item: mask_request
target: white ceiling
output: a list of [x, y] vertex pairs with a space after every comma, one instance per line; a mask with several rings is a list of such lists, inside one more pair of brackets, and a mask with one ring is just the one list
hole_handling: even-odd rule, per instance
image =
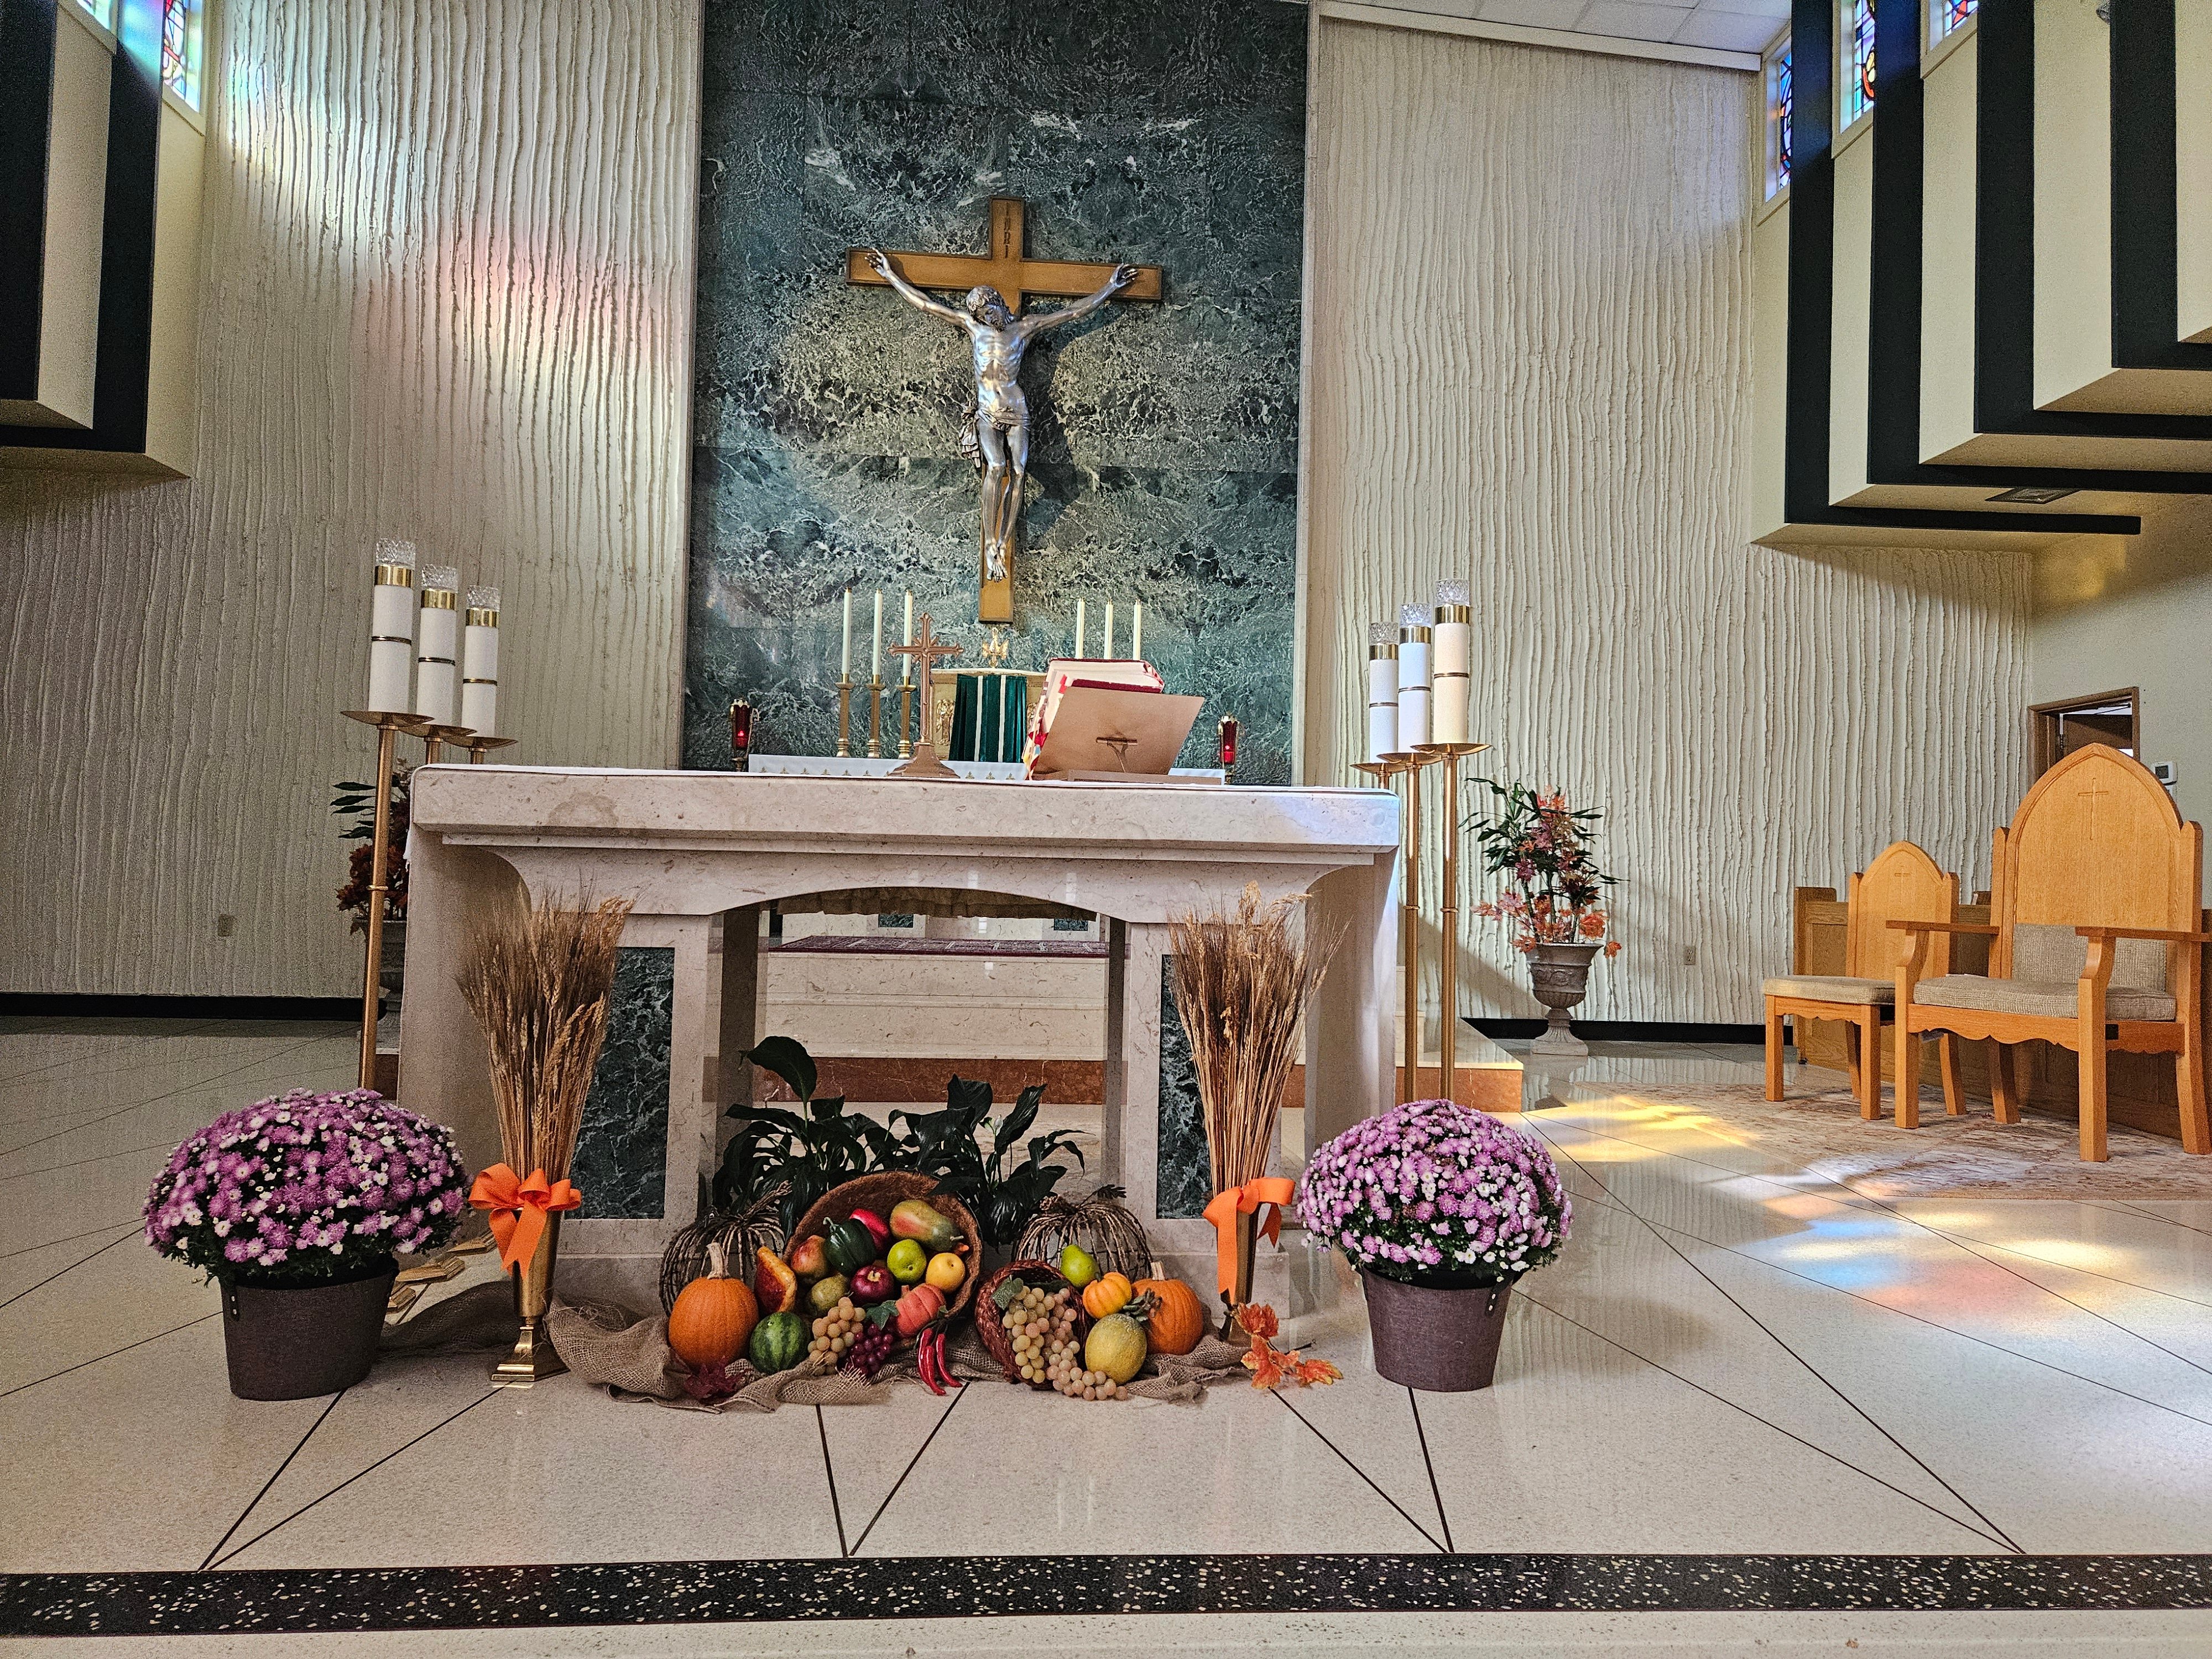
[[1374, 3], [1404, 10], [1633, 40], [1670, 42], [1680, 45], [1755, 53], [1762, 50], [1784, 27], [1790, 15], [1791, 0], [1372, 0]]

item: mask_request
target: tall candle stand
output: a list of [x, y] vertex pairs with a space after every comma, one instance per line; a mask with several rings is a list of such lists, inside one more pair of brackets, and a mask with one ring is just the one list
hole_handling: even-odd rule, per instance
[[368, 915], [358, 1086], [373, 1090], [376, 1081], [377, 1036], [383, 932], [388, 884], [388, 847], [391, 812], [391, 788], [397, 737], [403, 732], [421, 736], [428, 731], [427, 724], [412, 713], [386, 711], [345, 711], [346, 717], [378, 728], [378, 758], [372, 785], [374, 792], [371, 876]]
[[911, 738], [914, 707], [915, 689], [910, 678], [902, 682], [899, 690], [900, 703], [898, 719], [899, 740], [898, 757], [902, 761], [910, 759], [913, 752]]
[[[1417, 916], [1413, 903], [1414, 839], [1409, 837], [1406, 844], [1407, 862], [1401, 908], [1402, 972], [1407, 988], [1405, 1013], [1407, 1062], [1397, 1069], [1397, 1103], [1402, 1103], [1415, 1097], [1413, 1081], [1418, 1039], [1416, 929]], [[1378, 787], [1394, 790], [1394, 781], [1401, 775], [1416, 769], [1408, 757], [1390, 756], [1375, 762], [1354, 763], [1354, 769], [1371, 778]]]
[[470, 750], [471, 764], [483, 764], [489, 752], [513, 745], [519, 741], [517, 738], [497, 736], [471, 732], [465, 738], [459, 739], [459, 744]]
[[840, 758], [850, 757], [850, 707], [854, 684], [849, 672], [842, 673], [837, 684], [838, 702], [838, 735], [836, 754]]
[[1456, 959], [1460, 945], [1458, 872], [1460, 763], [1463, 757], [1485, 750], [1488, 744], [1468, 742], [1431, 743], [1419, 746], [1416, 755], [1422, 764], [1440, 761], [1443, 765], [1445, 822], [1443, 840], [1443, 889], [1440, 922], [1440, 1091], [1444, 1098], [1455, 1099], [1455, 1047], [1458, 1020], [1456, 989]]
[[872, 676], [869, 684], [869, 740], [866, 757], [871, 759], [881, 759], [884, 754], [882, 734], [883, 699], [884, 688], [881, 676]]

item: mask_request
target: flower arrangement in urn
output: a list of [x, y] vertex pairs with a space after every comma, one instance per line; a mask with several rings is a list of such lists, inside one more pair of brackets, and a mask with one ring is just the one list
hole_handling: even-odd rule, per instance
[[1560, 790], [1546, 794], [1523, 784], [1504, 785], [1486, 778], [1493, 809], [1473, 830], [1487, 872], [1504, 878], [1508, 890], [1477, 907], [1479, 914], [1504, 922], [1516, 949], [1530, 958], [1533, 994], [1550, 1011], [1547, 1029], [1533, 1047], [1540, 1054], [1586, 1054], [1587, 1048], [1569, 1029], [1569, 1012], [1586, 996], [1589, 962], [1601, 951], [1609, 958], [1623, 949], [1620, 940], [1607, 939], [1610, 919], [1601, 902], [1604, 890], [1618, 879], [1597, 868], [1592, 842], [1601, 814], [1594, 809], [1571, 809]]
[[1316, 1150], [1297, 1186], [1297, 1206], [1313, 1237], [1344, 1253], [1364, 1280], [1378, 1371], [1407, 1386], [1443, 1391], [1485, 1388], [1492, 1379], [1510, 1286], [1522, 1275], [1556, 1259], [1571, 1229], [1572, 1206], [1549, 1154], [1540, 1144], [1488, 1115], [1440, 1099], [1411, 1101], [1361, 1121]]
[[145, 1237], [157, 1252], [204, 1270], [224, 1286], [225, 1335], [234, 1392], [246, 1398], [295, 1398], [336, 1391], [368, 1372], [396, 1267], [394, 1255], [438, 1247], [451, 1237], [465, 1206], [463, 1161], [451, 1132], [365, 1089], [323, 1094], [301, 1088], [222, 1115], [178, 1146], [153, 1183], [144, 1210]]

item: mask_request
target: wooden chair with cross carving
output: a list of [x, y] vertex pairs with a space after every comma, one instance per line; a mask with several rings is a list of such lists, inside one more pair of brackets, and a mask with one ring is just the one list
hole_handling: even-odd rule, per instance
[[[1900, 1055], [1920, 1034], [1935, 1030], [1993, 1041], [1992, 1093], [1998, 1121], [2018, 1122], [2021, 1097], [2009, 1045], [2039, 1038], [2076, 1051], [2081, 1158], [2094, 1162], [2107, 1158], [2106, 1057], [2112, 1049], [2175, 1055], [2182, 1143], [2190, 1153], [2212, 1152], [2205, 1093], [2202, 947], [2209, 941], [2202, 906], [2202, 826], [2182, 820], [2160, 782], [2136, 760], [2118, 750], [2095, 744], [2061, 760], [2031, 787], [2008, 827], [1995, 832], [1993, 923], [1983, 927], [1907, 920], [1890, 923], [1910, 937], [1896, 977], [1895, 1031]], [[1935, 964], [1935, 948], [1947, 935], [1971, 932], [1994, 934], [1989, 975], [1950, 975]], [[1917, 1123], [1899, 1091], [1899, 1126]]]
[[[1847, 1064], [1863, 1118], [1873, 1121], [1881, 1116], [1881, 1032], [1896, 994], [1895, 965], [1902, 949], [1891, 925], [1903, 920], [1950, 923], [1957, 915], [1958, 880], [1911, 842], [1893, 842], [1849, 883], [1845, 970], [1843, 975], [1801, 975], [1768, 979], [1764, 985], [1765, 1030], [1765, 1097], [1773, 1102], [1784, 1098], [1783, 1027], [1784, 1018], [1840, 1020], [1850, 1032]], [[1942, 1043], [1942, 1073], [1948, 1110], [1961, 1111], [1961, 1089], [1954, 1048], [1947, 1037]], [[1897, 1073], [1899, 1112], [1917, 1088], [1917, 1063]], [[1949, 935], [1940, 932], [1932, 937], [1948, 969]]]

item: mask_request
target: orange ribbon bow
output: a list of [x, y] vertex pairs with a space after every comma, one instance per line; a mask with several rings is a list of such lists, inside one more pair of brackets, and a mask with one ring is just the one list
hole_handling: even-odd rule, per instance
[[503, 1267], [510, 1270], [529, 1261], [533, 1256], [550, 1213], [579, 1209], [582, 1195], [566, 1178], [550, 1182], [542, 1169], [534, 1170], [526, 1179], [519, 1177], [510, 1166], [501, 1162], [478, 1174], [469, 1199], [472, 1207], [487, 1210], [489, 1226], [499, 1249]]
[[1282, 1206], [1292, 1200], [1295, 1184], [1287, 1178], [1261, 1177], [1217, 1194], [1201, 1213], [1217, 1228], [1218, 1289], [1225, 1295], [1233, 1294], [1237, 1265], [1235, 1218], [1238, 1213], [1255, 1213], [1266, 1206], [1267, 1212], [1256, 1224], [1272, 1243], [1279, 1239]]

